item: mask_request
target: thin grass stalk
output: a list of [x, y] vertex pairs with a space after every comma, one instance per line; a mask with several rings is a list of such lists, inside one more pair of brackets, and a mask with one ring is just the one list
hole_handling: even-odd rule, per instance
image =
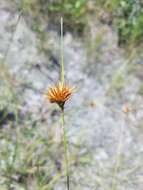
[[62, 84], [64, 84], [64, 51], [63, 38], [63, 19], [61, 16], [61, 49], [60, 47], [61, 51], [61, 79], [60, 79]]
[[118, 183], [117, 185], [118, 182], [117, 181], [117, 176], [121, 163], [121, 156], [122, 146], [123, 136], [122, 132], [123, 134], [123, 129], [122, 128], [124, 127], [121, 127], [121, 133], [119, 139], [117, 150], [117, 153], [115, 165], [113, 172], [113, 176], [112, 181], [111, 190], [116, 190], [117, 188]]
[[[61, 125], [63, 134], [63, 138], [64, 154], [65, 159], [66, 175], [66, 180], [67, 190], [71, 189], [70, 188], [69, 179], [69, 169], [68, 154], [68, 144], [66, 132], [65, 128], [64, 124], [65, 126], [64, 115], [64, 103], [63, 106], [61, 108]], [[64, 52], [63, 37], [63, 19], [61, 16], [61, 83], [64, 84]]]
[[61, 118], [62, 127], [63, 135], [63, 142], [64, 150], [65, 164], [66, 172], [66, 176], [67, 190], [71, 189], [70, 188], [69, 179], [69, 168], [68, 153], [68, 144], [66, 132], [64, 124], [65, 124], [64, 117], [64, 109], [62, 109]]

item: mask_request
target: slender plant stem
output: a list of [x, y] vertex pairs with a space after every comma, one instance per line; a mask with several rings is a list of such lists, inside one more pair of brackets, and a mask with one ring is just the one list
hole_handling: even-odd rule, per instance
[[[67, 186], [67, 190], [71, 189], [70, 188], [69, 181], [69, 169], [68, 154], [68, 144], [67, 140], [66, 131], [64, 125], [65, 121], [64, 123], [64, 103], [61, 108], [61, 121], [63, 134], [63, 138], [64, 154], [65, 160], [66, 174], [66, 178], [67, 178], [66, 182]], [[61, 65], [60, 65], [61, 67], [60, 80], [63, 85], [64, 83], [64, 52], [63, 37], [63, 19], [61, 16]]]
[[113, 171], [113, 175], [112, 182], [111, 190], [116, 190], [117, 188], [117, 182], [116, 177], [117, 179], [117, 174], [119, 170], [121, 162], [121, 155], [122, 147], [123, 137], [122, 133], [123, 131], [121, 126], [121, 133], [119, 137], [118, 147], [117, 148], [117, 153], [115, 166]]
[[67, 181], [67, 190], [71, 189], [70, 188], [69, 183], [69, 169], [68, 154], [68, 144], [67, 140], [66, 131], [64, 125], [65, 121], [64, 123], [64, 109], [61, 109], [61, 121], [62, 125], [63, 137], [64, 153], [66, 167], [65, 165], [66, 169], [66, 173]]
[[61, 79], [60, 79], [62, 84], [64, 84], [64, 51], [63, 38], [63, 19], [61, 16]]

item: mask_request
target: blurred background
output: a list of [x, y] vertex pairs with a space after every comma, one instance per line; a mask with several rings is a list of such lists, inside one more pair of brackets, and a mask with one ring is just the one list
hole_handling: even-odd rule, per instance
[[64, 46], [65, 78], [68, 84], [76, 87], [76, 92], [71, 99], [66, 105], [65, 112], [65, 125], [69, 142], [70, 176], [70, 181], [71, 189], [78, 190], [143, 190], [143, 104], [143, 55], [142, 51], [143, 41], [143, 0], [0, 0], [0, 190], [62, 190], [66, 189], [65, 184], [63, 147], [61, 141], [60, 118], [60, 112], [58, 106], [49, 103], [44, 94], [48, 87], [54, 84], [59, 80], [60, 66], [60, 17], [62, 16], [64, 20]]

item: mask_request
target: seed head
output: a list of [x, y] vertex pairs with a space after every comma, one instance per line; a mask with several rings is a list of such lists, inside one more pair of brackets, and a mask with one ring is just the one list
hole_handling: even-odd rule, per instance
[[128, 113], [132, 111], [132, 107], [130, 105], [126, 104], [124, 104], [122, 108], [122, 111], [127, 114]]
[[72, 88], [69, 86], [65, 84], [59, 83], [57, 85], [50, 87], [46, 93], [47, 98], [48, 98], [51, 103], [57, 103], [60, 107], [62, 110], [64, 107], [64, 105], [66, 101], [70, 98], [73, 92], [73, 89], [75, 88]]

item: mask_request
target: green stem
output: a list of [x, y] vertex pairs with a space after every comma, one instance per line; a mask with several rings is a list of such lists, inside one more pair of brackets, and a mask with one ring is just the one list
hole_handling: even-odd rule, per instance
[[64, 123], [64, 108], [60, 110], [62, 111], [61, 114], [62, 127], [63, 135], [63, 139], [64, 153], [65, 161], [66, 167], [65, 165], [66, 169], [66, 174], [67, 182], [66, 180], [67, 186], [67, 190], [71, 189], [70, 188], [69, 181], [69, 169], [68, 154], [68, 144], [67, 140], [66, 131], [64, 125], [65, 121]]
[[116, 190], [117, 188], [117, 181], [116, 177], [117, 179], [117, 174], [119, 170], [121, 162], [121, 152], [123, 139], [122, 136], [122, 127], [121, 130], [121, 134], [120, 134], [118, 146], [117, 151], [116, 161], [115, 166], [113, 171], [113, 175], [112, 182], [111, 190]]
[[[69, 180], [69, 170], [68, 155], [68, 146], [66, 132], [64, 125], [64, 104], [62, 104], [61, 106], [60, 104], [61, 112], [61, 120], [62, 124], [63, 138], [64, 154], [65, 159], [66, 175], [67, 181], [66, 179], [67, 189], [68, 190], [70, 189]], [[61, 66], [60, 64], [61, 68], [60, 66], [61, 69], [60, 78], [61, 76], [60, 80], [63, 85], [64, 83], [64, 52], [63, 37], [63, 19], [61, 16], [61, 50], [60, 48], [61, 52]]]
[[62, 84], [64, 84], [64, 51], [63, 38], [63, 19], [61, 16], [61, 49], [60, 47], [61, 51], [61, 79], [60, 79]]

